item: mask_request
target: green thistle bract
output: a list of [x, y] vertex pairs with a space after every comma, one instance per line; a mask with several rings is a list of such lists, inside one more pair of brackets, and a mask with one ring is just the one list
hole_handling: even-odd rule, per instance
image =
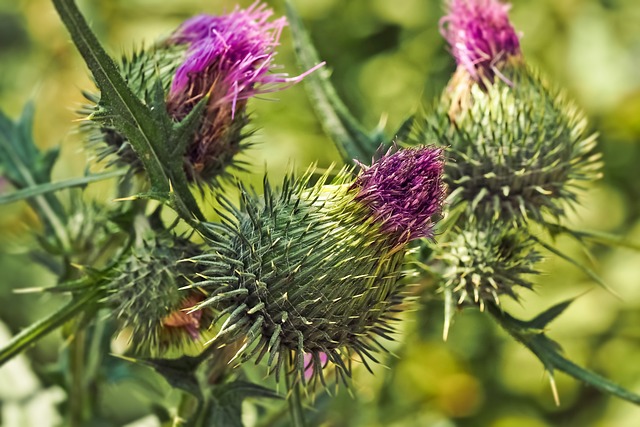
[[482, 310], [486, 302], [498, 304], [500, 295], [507, 295], [517, 301], [518, 297], [514, 288], [518, 286], [527, 289], [533, 288], [526, 275], [538, 274], [535, 266], [542, 258], [534, 248], [535, 242], [530, 238], [526, 229], [511, 227], [505, 224], [491, 222], [486, 224], [467, 223], [466, 227], [450, 234], [454, 240], [440, 244], [436, 250], [437, 256], [442, 262], [443, 276], [444, 282], [443, 287], [446, 292], [452, 292], [458, 305], [468, 302], [479, 305]]
[[208, 326], [210, 319], [207, 310], [189, 314], [186, 310], [202, 300], [205, 295], [197, 290], [192, 290], [188, 293], [181, 292], [179, 288], [189, 285], [188, 279], [197, 273], [196, 266], [192, 264], [179, 263], [178, 261], [199, 252], [198, 246], [185, 239], [164, 233], [146, 237], [134, 248], [128, 258], [118, 266], [113, 278], [109, 283], [105, 303], [112, 310], [112, 314], [120, 321], [122, 330], [130, 331], [132, 348], [135, 353], [154, 356], [164, 355], [169, 349], [182, 347], [200, 339], [200, 331]]
[[596, 135], [587, 133], [587, 123], [582, 113], [559, 94], [548, 88], [546, 83], [534, 72], [523, 65], [512, 69], [508, 76], [510, 84], [498, 79], [491, 85], [471, 84], [468, 103], [452, 111], [452, 98], [446, 93], [433, 113], [429, 114], [416, 133], [417, 143], [432, 143], [436, 141], [445, 146], [449, 146], [445, 177], [451, 193], [447, 201], [453, 209], [463, 203], [468, 212], [484, 218], [520, 223], [530, 219], [545, 224], [545, 212], [556, 218], [564, 215], [566, 207], [577, 201], [577, 191], [581, 182], [599, 178], [600, 155], [594, 151], [596, 144]]
[[[425, 147], [389, 154], [364, 171], [354, 180], [348, 170], [343, 170], [327, 185], [327, 174], [308, 189], [309, 174], [302, 180], [285, 179], [282, 191], [273, 193], [266, 179], [262, 198], [243, 190], [240, 210], [221, 198], [229, 213], [221, 212], [225, 224], [209, 224], [220, 237], [210, 243], [204, 254], [189, 260], [203, 270], [192, 287], [208, 291], [208, 297], [193, 310], [214, 306], [220, 319], [226, 316], [212, 345], [223, 345], [240, 339], [245, 341], [238, 354], [241, 362], [255, 357], [257, 363], [267, 355], [267, 364], [278, 377], [289, 357], [295, 361], [294, 377], [305, 382], [305, 370], [313, 360], [312, 382], [325, 380], [322, 373], [323, 357], [337, 367], [336, 372], [344, 383], [351, 374], [350, 357], [356, 353], [367, 367], [368, 360], [377, 361], [372, 352], [382, 348], [378, 338], [390, 339], [393, 328], [389, 324], [403, 300], [402, 263], [409, 236], [419, 237], [429, 235], [432, 224], [430, 216], [439, 213], [444, 188], [441, 181], [443, 162], [440, 148]], [[391, 216], [387, 203], [398, 209]], [[373, 189], [379, 192], [379, 197], [373, 198]]]

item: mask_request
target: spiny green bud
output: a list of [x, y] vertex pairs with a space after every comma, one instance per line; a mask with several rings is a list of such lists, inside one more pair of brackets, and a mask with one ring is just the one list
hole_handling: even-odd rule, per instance
[[436, 256], [441, 262], [440, 266], [442, 270], [445, 292], [452, 292], [459, 306], [466, 302], [479, 305], [482, 310], [486, 302], [500, 304], [499, 297], [504, 294], [518, 301], [516, 287], [531, 289], [532, 285], [526, 275], [538, 274], [535, 266], [542, 258], [535, 248], [535, 243], [525, 228], [515, 228], [503, 223], [488, 222], [483, 224], [467, 222], [464, 229], [457, 229], [450, 233], [452, 240], [440, 244], [436, 251]]
[[[344, 383], [351, 374], [351, 357], [356, 354], [368, 368], [368, 360], [376, 361], [373, 351], [383, 348], [378, 338], [390, 339], [393, 329], [390, 323], [403, 301], [402, 264], [408, 240], [431, 235], [431, 216], [438, 213], [444, 193], [441, 177], [443, 159], [441, 150], [429, 147], [389, 154], [361, 172], [354, 180], [348, 170], [343, 170], [329, 183], [326, 174], [308, 189], [311, 173], [299, 180], [286, 178], [281, 190], [273, 192], [266, 179], [262, 198], [243, 189], [240, 210], [221, 198], [227, 212], [220, 212], [225, 223], [208, 225], [220, 237], [211, 241], [203, 254], [187, 259], [203, 271], [189, 289], [202, 289], [208, 293], [207, 298], [192, 310], [214, 307], [219, 314], [216, 320], [226, 317], [212, 346], [243, 340], [243, 345], [237, 355], [241, 363], [255, 357], [256, 363], [266, 357], [270, 372], [278, 376], [291, 356], [295, 367], [293, 373], [295, 380], [325, 383], [322, 371], [323, 357], [336, 366], [337, 375]], [[304, 372], [313, 360], [313, 374]]]
[[565, 209], [577, 201], [577, 195], [581, 182], [597, 179], [600, 175], [600, 154], [595, 151], [596, 135], [587, 133], [587, 123], [582, 113], [562, 96], [552, 89], [532, 70], [522, 66], [509, 75], [510, 83], [498, 80], [486, 88], [474, 83], [469, 91], [472, 102], [453, 116], [448, 115], [452, 101], [445, 94], [440, 103], [416, 131], [417, 143], [430, 143], [435, 140], [445, 146], [449, 146], [445, 178], [451, 192], [448, 201], [452, 209], [462, 204], [470, 214], [493, 220], [521, 223], [531, 219], [544, 224], [546, 213], [556, 218], [565, 214]]
[[211, 320], [211, 316], [207, 310], [189, 313], [187, 309], [202, 301], [206, 295], [194, 288], [187, 293], [178, 290], [189, 284], [187, 278], [197, 274], [197, 265], [177, 262], [200, 252], [198, 246], [183, 238], [165, 232], [158, 235], [150, 233], [141, 240], [134, 248], [126, 261], [120, 264], [108, 286], [108, 294], [105, 303], [120, 322], [121, 330], [126, 330], [130, 335], [131, 346], [134, 352], [152, 356], [164, 355], [168, 350], [175, 348], [187, 348], [189, 343], [200, 340], [201, 331], [207, 328]]

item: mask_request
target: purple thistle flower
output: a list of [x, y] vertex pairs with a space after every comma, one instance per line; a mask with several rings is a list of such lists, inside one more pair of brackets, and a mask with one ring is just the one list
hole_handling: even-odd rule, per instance
[[[273, 73], [274, 65], [273, 60], [282, 30], [287, 23], [285, 16], [270, 22], [269, 18], [273, 15], [273, 11], [258, 1], [245, 10], [236, 7], [232, 13], [220, 16], [208, 15], [198, 15], [184, 22], [168, 41], [173, 44], [189, 44], [187, 58], [177, 70], [170, 89], [169, 99], [182, 99], [186, 94], [204, 96], [211, 90], [216, 95], [214, 103], [232, 102], [231, 112], [233, 116], [238, 102], [256, 95], [280, 90], [289, 85], [299, 82], [307, 75], [322, 65], [321, 64], [296, 77], [290, 77], [285, 73]], [[205, 90], [197, 93], [193, 93], [194, 86]]]
[[509, 4], [504, 4], [497, 0], [450, 0], [448, 4], [448, 14], [440, 20], [440, 31], [451, 47], [452, 53], [458, 65], [464, 67], [476, 81], [487, 77], [491, 82], [495, 74], [506, 81], [505, 77], [499, 72], [498, 65], [511, 57], [520, 56], [520, 47], [519, 38], [508, 18]]
[[225, 168], [232, 163], [233, 158], [243, 147], [241, 141], [244, 136], [242, 129], [247, 122], [246, 103], [250, 97], [283, 89], [300, 81], [307, 75], [323, 65], [322, 63], [298, 76], [290, 77], [286, 74], [273, 72], [278, 67], [273, 63], [282, 30], [287, 23], [285, 17], [269, 21], [274, 12], [264, 4], [257, 1], [246, 9], [236, 8], [226, 16], [198, 15], [184, 22], [168, 40], [169, 45], [181, 45], [186, 47], [186, 57], [176, 71], [172, 81], [167, 100], [168, 113], [177, 121], [183, 120], [202, 98], [209, 97], [201, 125], [187, 151], [187, 174], [192, 180], [209, 182], [225, 173]]
[[365, 166], [352, 185], [358, 192], [355, 199], [369, 207], [377, 221], [382, 221], [382, 229], [386, 232], [400, 235], [399, 241], [406, 241], [424, 237], [433, 238], [433, 222], [432, 217], [440, 212], [445, 196], [446, 188], [442, 180], [444, 164], [443, 149], [434, 147], [417, 147], [419, 148], [401, 149], [394, 152], [394, 147], [369, 167]]

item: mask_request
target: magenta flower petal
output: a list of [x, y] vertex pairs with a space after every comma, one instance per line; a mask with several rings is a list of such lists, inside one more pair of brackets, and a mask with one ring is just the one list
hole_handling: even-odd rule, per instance
[[392, 150], [368, 167], [364, 167], [352, 186], [359, 189], [355, 199], [369, 207], [372, 211], [376, 220], [381, 222], [384, 231], [399, 235], [401, 240], [410, 240], [424, 237], [431, 238], [433, 234], [433, 222], [432, 217], [440, 212], [445, 197], [446, 189], [442, 179], [444, 164], [443, 150], [435, 147], [421, 147], [408, 149]]
[[491, 80], [495, 74], [500, 75], [496, 65], [512, 56], [520, 56], [520, 47], [519, 38], [508, 18], [508, 12], [510, 5], [504, 4], [497, 0], [450, 0], [448, 4], [448, 14], [441, 19], [440, 24], [441, 33], [450, 45], [453, 55], [458, 65], [464, 67], [475, 80], [485, 76]]
[[[304, 356], [304, 368], [305, 366], [304, 374], [305, 380], [308, 381], [313, 377], [315, 367], [314, 366], [313, 357], [313, 353], [305, 353]], [[327, 354], [321, 351], [318, 356], [322, 365], [316, 369], [323, 369], [326, 364], [328, 360]]]
[[304, 76], [318, 68], [321, 64], [296, 77], [291, 77], [287, 74], [272, 72], [277, 67], [272, 63], [282, 30], [287, 24], [285, 16], [269, 22], [274, 12], [261, 2], [256, 2], [246, 9], [235, 8], [232, 12], [226, 15], [199, 15], [185, 21], [171, 37], [168, 43], [189, 45], [186, 60], [177, 70], [169, 94], [170, 98], [183, 96], [183, 92], [194, 85], [193, 80], [206, 80], [208, 84], [198, 86], [209, 92], [208, 86], [221, 86], [223, 94], [218, 87], [215, 101], [219, 103], [232, 102], [232, 114], [238, 101], [260, 94], [276, 91], [302, 80]]

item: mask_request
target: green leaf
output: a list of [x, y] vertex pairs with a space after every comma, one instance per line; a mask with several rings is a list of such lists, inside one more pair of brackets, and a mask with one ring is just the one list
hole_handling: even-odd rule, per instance
[[167, 382], [173, 387], [187, 392], [197, 398], [199, 402], [203, 401], [203, 394], [195, 372], [200, 364], [200, 359], [188, 356], [184, 356], [177, 359], [160, 359], [156, 358], [144, 359], [126, 359], [131, 361], [140, 363], [151, 367], [157, 372], [164, 377]]
[[86, 310], [98, 301], [103, 293], [97, 286], [96, 289], [86, 292], [75, 298], [67, 304], [48, 316], [36, 322], [22, 331], [12, 338], [8, 344], [0, 350], [0, 367], [9, 360], [23, 351], [54, 330], [58, 328], [78, 314]]
[[556, 401], [558, 401], [553, 377], [554, 370], [561, 371], [575, 378], [604, 392], [611, 394], [640, 406], [640, 396], [626, 389], [599, 375], [577, 365], [561, 355], [559, 344], [547, 337], [539, 325], [545, 325], [559, 315], [571, 303], [570, 299], [547, 310], [530, 321], [524, 321], [517, 319], [493, 304], [487, 304], [488, 311], [496, 320], [511, 336], [524, 345], [537, 356], [551, 376], [551, 381]]
[[[305, 78], [305, 85], [317, 114], [325, 131], [333, 140], [345, 163], [352, 164], [354, 160], [369, 161], [375, 154], [380, 145], [385, 141], [380, 131], [371, 135], [366, 132], [363, 127], [352, 115], [339, 97], [330, 81], [330, 72], [324, 67]], [[286, 5], [288, 19], [292, 31], [296, 55], [299, 63], [303, 69], [311, 69], [321, 62], [311, 40], [291, 2], [287, 0]]]
[[[182, 161], [177, 162], [176, 158], [181, 160], [182, 156], [172, 155], [169, 148], [185, 132], [181, 127], [174, 128], [168, 119], [161, 84], [157, 84], [153, 94], [153, 109], [146, 105], [135, 94], [127, 84], [113, 59], [106, 53], [77, 7], [74, 0], [53, 0], [54, 6], [71, 35], [72, 39], [90, 70], [101, 93], [100, 101], [103, 105], [117, 130], [125, 136], [142, 162], [151, 182], [151, 194], [167, 194], [161, 200], [173, 200], [176, 212], [186, 221], [197, 227], [195, 219], [202, 220], [204, 217], [188, 187]], [[190, 120], [186, 125], [190, 130], [193, 125]]]
[[552, 246], [544, 242], [538, 238], [532, 235], [531, 237], [543, 247], [558, 256], [577, 267], [590, 277], [594, 281], [610, 293], [620, 299], [620, 296], [611, 288], [593, 271], [589, 268], [565, 254], [560, 251]]
[[6, 204], [33, 197], [69, 188], [84, 186], [90, 183], [96, 182], [124, 175], [127, 171], [121, 170], [108, 172], [90, 175], [78, 178], [74, 178], [53, 183], [47, 183], [29, 187], [0, 196], [0, 204]]
[[243, 427], [241, 416], [242, 402], [247, 398], [260, 398], [283, 399], [280, 395], [274, 391], [260, 385], [244, 381], [236, 381], [216, 386], [213, 388], [206, 419], [204, 425], [238, 427]]
[[101, 101], [107, 105], [116, 126], [127, 138], [143, 163], [155, 191], [169, 192], [169, 178], [163, 167], [163, 161], [167, 159], [166, 147], [162, 144], [166, 139], [153, 118], [149, 110], [127, 85], [116, 64], [113, 60], [105, 51], [89, 27], [73, 0], [53, 0], [54, 5], [71, 36], [73, 41], [93, 75], [96, 83], [101, 92]]
[[640, 242], [635, 242], [630, 240], [626, 237], [599, 231], [581, 230], [574, 230], [559, 224], [548, 223], [547, 227], [553, 236], [560, 234], [567, 234], [582, 242], [589, 241], [614, 247], [621, 247], [637, 251], [640, 251]]
[[568, 308], [571, 303], [576, 299], [573, 298], [557, 304], [546, 310], [527, 323], [530, 328], [543, 330], [546, 326], [554, 320]]
[[[4, 174], [18, 190], [49, 184], [52, 167], [58, 155], [58, 150], [54, 149], [43, 153], [36, 146], [32, 136], [34, 105], [30, 102], [26, 104], [20, 118], [15, 123], [0, 111], [0, 165]], [[36, 195], [29, 200], [30, 205], [38, 215], [43, 223], [47, 234], [53, 235], [55, 239], [63, 250], [70, 249], [71, 245], [64, 224], [65, 213], [61, 203], [53, 194]]]

